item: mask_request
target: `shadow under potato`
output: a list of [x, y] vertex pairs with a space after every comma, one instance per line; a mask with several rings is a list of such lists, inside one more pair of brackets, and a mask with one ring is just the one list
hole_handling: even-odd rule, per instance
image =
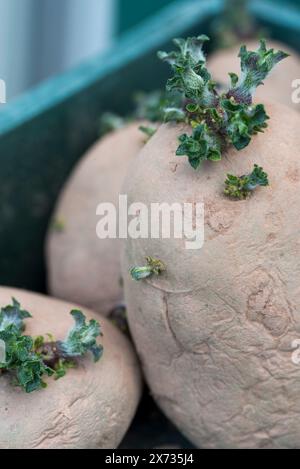
[[151, 396], [148, 388], [146, 388], [135, 418], [121, 445], [120, 445], [119, 449], [150, 449], [154, 448], [165, 449], [194, 449], [194, 447], [176, 428], [163, 414], [157, 406]]

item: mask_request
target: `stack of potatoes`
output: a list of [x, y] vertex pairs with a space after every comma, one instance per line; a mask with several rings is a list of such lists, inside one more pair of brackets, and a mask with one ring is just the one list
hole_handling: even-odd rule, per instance
[[[216, 448], [296, 448], [300, 443], [300, 425], [297, 418], [300, 402], [300, 373], [291, 362], [291, 341], [299, 336], [300, 322], [297, 312], [300, 302], [299, 289], [295, 274], [300, 272], [299, 232], [300, 180], [299, 136], [300, 120], [299, 107], [291, 99], [293, 79], [300, 78], [300, 58], [290, 50], [291, 56], [274, 70], [265, 86], [259, 88], [255, 100], [264, 103], [271, 118], [269, 127], [265, 133], [256, 137], [238, 158], [234, 149], [213, 168], [204, 166], [196, 175], [184, 159], [175, 156], [178, 135], [182, 133], [182, 126], [162, 125], [146, 145], [135, 122], [105, 137], [84, 156], [67, 183], [58, 202], [54, 217], [63, 220], [64, 228], [61, 233], [50, 230], [47, 243], [49, 289], [54, 296], [79, 302], [106, 314], [123, 299], [123, 284], [131, 333], [143, 366], [144, 373], [153, 395], [161, 409], [197, 447]], [[120, 192], [128, 196], [128, 203], [203, 201], [210, 206], [205, 222], [206, 240], [204, 248], [196, 253], [186, 251], [178, 240], [127, 239], [122, 249], [123, 271], [120, 267], [120, 243], [115, 240], [98, 240], [95, 233], [97, 204], [110, 201], [117, 206]], [[222, 182], [226, 172], [244, 173], [256, 162], [261, 163], [270, 175], [273, 184], [255, 200], [233, 203], [215, 192], [215, 181]], [[208, 67], [214, 79], [225, 85], [228, 71], [238, 72], [237, 49], [216, 52], [208, 59]], [[167, 270], [161, 277], [135, 283], [128, 272], [133, 265], [142, 265], [147, 255], [154, 255], [166, 262]], [[284, 45], [270, 42], [267, 46], [287, 50]], [[249, 50], [257, 49], [257, 42], [247, 44]]]
[[[50, 383], [47, 389], [29, 396], [16, 389], [4, 377], [0, 389], [0, 422], [0, 448], [114, 448], [119, 445], [133, 418], [141, 393], [141, 378], [137, 359], [131, 343], [104, 317], [125, 300], [131, 332], [148, 384], [157, 403], [170, 419], [197, 447], [216, 448], [296, 448], [300, 443], [300, 425], [297, 417], [300, 406], [300, 373], [290, 361], [290, 342], [300, 334], [300, 319], [296, 312], [300, 302], [298, 279], [299, 271], [300, 141], [299, 137], [300, 119], [291, 100], [291, 82], [300, 76], [300, 60], [292, 51], [291, 56], [274, 71], [266, 86], [259, 89], [257, 100], [264, 102], [271, 119], [267, 133], [256, 138], [238, 159], [233, 151], [213, 168], [213, 179], [207, 167], [195, 174], [185, 159], [175, 156], [177, 138], [183, 127], [162, 125], [148, 143], [139, 129], [140, 122], [132, 122], [100, 139], [82, 158], [66, 183], [58, 200], [46, 241], [49, 293], [60, 300], [8, 288], [0, 288], [0, 306], [5, 306], [13, 296], [34, 316], [28, 330], [33, 335], [51, 332], [58, 336], [68, 327], [69, 311], [77, 304], [89, 318], [99, 318], [103, 331], [104, 356], [96, 365], [84, 363], [61, 381]], [[97, 239], [97, 205], [108, 202], [117, 207], [120, 193], [128, 195], [128, 203], [209, 201], [209, 212], [205, 222], [206, 238], [205, 247], [197, 253], [185, 250], [178, 240], [150, 240], [127, 240], [121, 245], [118, 239]], [[258, 158], [272, 178], [273, 185], [256, 200], [233, 203], [216, 193], [212, 181], [221, 180], [224, 174], [233, 170], [243, 174]], [[143, 264], [146, 255], [154, 255], [166, 263], [168, 271], [158, 278], [135, 283], [129, 275], [130, 266]], [[219, 52], [210, 58], [208, 67], [215, 80], [225, 83], [227, 71], [237, 72], [237, 50]], [[284, 45], [274, 44], [274, 48], [286, 50]]]
[[51, 334], [60, 341], [72, 325], [69, 312], [74, 309], [81, 309], [88, 319], [94, 318], [99, 321], [103, 334], [102, 344], [104, 349], [103, 355], [98, 363], [94, 364], [84, 359], [79, 368], [69, 371], [63, 379], [50, 382], [45, 390], [28, 394], [18, 388], [13, 387], [9, 376], [1, 376], [0, 397], [0, 448], [29, 449], [116, 448], [121, 442], [134, 416], [141, 396], [142, 382], [137, 358], [127, 337], [105, 318], [111, 310], [123, 300], [120, 260], [120, 248], [117, 240], [98, 240], [95, 229], [96, 209], [97, 204], [105, 201], [117, 205], [120, 189], [129, 164], [143, 146], [146, 137], [139, 129], [140, 123], [135, 122], [101, 139], [78, 164], [62, 192], [49, 232], [47, 243], [49, 278], [49, 291], [56, 299], [29, 292], [4, 287], [0, 289], [0, 308], [10, 304], [15, 297], [25, 310], [29, 311], [34, 318], [27, 323], [26, 334], [33, 336]]

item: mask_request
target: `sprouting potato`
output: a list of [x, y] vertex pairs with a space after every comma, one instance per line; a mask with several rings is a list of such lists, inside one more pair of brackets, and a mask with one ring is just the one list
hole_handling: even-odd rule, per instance
[[[141, 393], [141, 379], [137, 360], [130, 344], [124, 335], [120, 332], [106, 319], [93, 312], [81, 308], [89, 319], [100, 321], [103, 334], [100, 341], [103, 346], [103, 355], [96, 364], [88, 356], [80, 360], [75, 368], [68, 369], [67, 373], [62, 379], [44, 378], [48, 387], [27, 394], [20, 388], [15, 386], [10, 373], [0, 374], [0, 449], [87, 449], [116, 448], [123, 438], [135, 413]], [[69, 313], [76, 305], [33, 293], [12, 288], [0, 287], [0, 308], [10, 304], [13, 296], [33, 317], [26, 319], [25, 333], [32, 337], [45, 336], [50, 333], [58, 340], [64, 340], [65, 334], [73, 323]]]
[[[300, 443], [300, 424], [298, 416], [300, 404], [300, 368], [293, 359], [294, 347], [300, 336], [300, 290], [299, 285], [300, 263], [300, 131], [300, 114], [276, 102], [253, 104], [252, 97], [256, 89], [276, 64], [285, 58], [285, 52], [268, 50], [263, 40], [257, 52], [241, 48], [242, 78], [232, 73], [230, 89], [219, 93], [214, 84], [216, 76], [208, 74], [202, 48], [206, 36], [175, 40], [180, 52], [160, 53], [160, 57], [170, 63], [174, 74], [167, 84], [168, 88], [181, 90], [187, 99], [184, 109], [175, 113], [183, 121], [164, 124], [142, 150], [131, 166], [122, 192], [128, 194], [128, 204], [141, 203], [149, 208], [151, 203], [168, 204], [204, 204], [204, 245], [199, 249], [187, 249], [185, 238], [128, 238], [123, 244], [123, 274], [130, 329], [152, 394], [163, 411], [194, 444], [202, 448], [298, 448]], [[166, 268], [157, 275], [142, 275], [145, 269], [145, 258], [159, 259]]]

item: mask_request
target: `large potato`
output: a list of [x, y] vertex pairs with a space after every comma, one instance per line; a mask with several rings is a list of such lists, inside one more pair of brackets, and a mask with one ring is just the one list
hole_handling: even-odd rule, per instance
[[[268, 41], [268, 48], [273, 48], [277, 50], [283, 50], [291, 55], [275, 68], [268, 77], [267, 86], [260, 86], [257, 90], [255, 100], [259, 102], [262, 100], [275, 101], [286, 105], [300, 111], [300, 103], [293, 103], [292, 96], [297, 90], [291, 86], [293, 82], [300, 79], [300, 58], [295, 51], [291, 50], [284, 44], [272, 41]], [[227, 50], [221, 50], [211, 55], [208, 59], [208, 68], [214, 80], [224, 85], [229, 83], [229, 77], [227, 72], [232, 72], [240, 74], [240, 60], [238, 56], [239, 51], [239, 47], [235, 47]], [[246, 43], [247, 49], [253, 51], [257, 49], [258, 45], [258, 41], [250, 41]], [[297, 97], [300, 97], [300, 93], [298, 93]]]
[[[127, 430], [134, 415], [141, 394], [141, 380], [137, 361], [131, 346], [126, 338], [103, 317], [100, 321], [104, 335], [99, 341], [104, 347], [104, 353], [99, 362], [95, 364], [90, 356], [82, 360], [79, 368], [69, 370], [65, 377], [57, 381], [49, 378], [47, 389], [28, 394], [12, 385], [10, 377], [6, 375], [0, 376], [0, 449], [57, 449], [114, 448], [118, 446]], [[64, 339], [73, 322], [69, 312], [75, 305], [28, 292], [15, 289], [0, 287], [0, 307], [10, 304], [13, 295], [34, 317], [26, 321], [26, 334], [34, 336], [52, 333], [56, 339]], [[87, 317], [99, 319], [97, 315], [89, 311], [83, 310]]]
[[98, 239], [96, 232], [97, 221], [96, 210], [99, 203], [108, 202], [118, 207], [118, 197], [128, 165], [144, 144], [145, 136], [138, 128], [140, 124], [136, 122], [108, 135], [95, 144], [79, 162], [65, 186], [59, 198], [54, 215], [54, 223], [63, 225], [60, 230], [55, 230], [52, 223], [49, 231], [46, 248], [48, 272], [48, 284], [50, 293], [59, 298], [77, 302], [107, 315], [114, 306], [123, 299], [122, 282], [120, 268], [120, 248], [118, 239]]
[[[300, 338], [300, 238], [300, 117], [296, 112], [277, 104], [265, 106], [271, 118], [269, 126], [265, 133], [254, 137], [250, 145], [240, 153], [231, 148], [220, 162], [207, 162], [195, 172], [184, 157], [175, 156], [179, 136], [185, 128], [175, 125], [163, 125], [139, 155], [125, 184], [124, 193], [128, 193], [128, 203], [141, 202], [149, 206], [150, 202], [183, 203], [205, 202], [205, 243], [201, 250], [186, 250], [184, 239], [129, 239], [125, 242], [123, 257], [125, 294], [131, 331], [150, 387], [158, 404], [179, 429], [197, 445], [206, 448], [297, 448], [300, 444], [300, 367], [292, 363], [292, 340]], [[223, 195], [226, 173], [241, 175], [249, 173], [255, 163], [262, 165], [269, 175], [270, 186], [258, 189], [250, 198], [242, 201], [231, 200]], [[161, 276], [135, 282], [129, 274], [130, 267], [144, 264], [145, 256], [152, 256], [164, 261], [167, 270]]]

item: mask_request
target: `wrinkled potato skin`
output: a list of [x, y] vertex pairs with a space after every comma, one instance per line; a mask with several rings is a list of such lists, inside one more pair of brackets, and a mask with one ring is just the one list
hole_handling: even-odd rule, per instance
[[[125, 183], [124, 193], [128, 193], [128, 202], [205, 203], [205, 241], [201, 250], [186, 250], [184, 239], [129, 239], [124, 243], [123, 272], [130, 327], [151, 390], [157, 402], [166, 414], [195, 445], [205, 448], [297, 448], [300, 444], [300, 366], [293, 365], [291, 341], [300, 338], [300, 289], [299, 285], [300, 263], [300, 118], [294, 111], [277, 104], [265, 105], [271, 119], [266, 133], [255, 136], [249, 146], [240, 153], [231, 148], [220, 162], [208, 162], [195, 172], [184, 157], [175, 156], [178, 136], [186, 129], [175, 125], [164, 125], [140, 153]], [[262, 165], [269, 175], [270, 186], [258, 189], [248, 200], [234, 201], [223, 196], [224, 182], [227, 173], [241, 175], [250, 172], [255, 162]], [[168, 266], [165, 274], [139, 282], [133, 281], [128, 273], [130, 266], [143, 264], [146, 255], [160, 258]]]
[[[116, 448], [123, 438], [135, 413], [141, 392], [141, 379], [137, 360], [127, 339], [106, 319], [100, 318], [102, 329], [104, 336], [98, 340], [104, 347], [104, 352], [100, 361], [94, 364], [91, 356], [86, 357], [77, 369], [70, 369], [65, 377], [57, 381], [52, 378], [47, 379], [48, 385], [46, 389], [28, 394], [13, 386], [8, 376], [0, 376], [0, 449], [93, 449]], [[52, 333], [56, 339], [64, 339], [74, 322], [69, 313], [75, 305], [28, 292], [9, 288], [0, 287], [0, 307], [10, 304], [13, 296], [20, 302], [22, 307], [32, 314], [33, 318], [26, 320], [26, 334], [34, 336]], [[98, 314], [82, 309], [88, 319], [100, 319]]]
[[[296, 90], [292, 86], [293, 81], [300, 78], [300, 57], [295, 51], [291, 50], [284, 44], [271, 41], [267, 41], [267, 47], [286, 52], [291, 55], [278, 64], [265, 81], [265, 85], [258, 88], [255, 97], [255, 101], [260, 102], [261, 100], [268, 101], [275, 101], [290, 107], [297, 111], [300, 111], [300, 104], [293, 103], [292, 98], [292, 93]], [[240, 74], [240, 68], [239, 47], [235, 47], [227, 50], [222, 50], [212, 54], [208, 59], [208, 68], [214, 80], [222, 84], [229, 86], [230, 80], [227, 72], [232, 72]], [[253, 51], [257, 49], [259, 45], [259, 41], [250, 41], [246, 43], [247, 49]]]
[[123, 300], [123, 294], [120, 261], [120, 244], [118, 239], [99, 239], [96, 234], [96, 226], [101, 217], [96, 215], [96, 209], [99, 203], [113, 203], [117, 208], [118, 204], [118, 198], [129, 164], [143, 146], [146, 137], [138, 128], [140, 124], [136, 122], [106, 136], [94, 145], [80, 161], [71, 175], [60, 196], [52, 219], [62, 221], [63, 225], [63, 232], [57, 232], [50, 227], [47, 239], [46, 250], [48, 273], [48, 285], [50, 293], [59, 298], [69, 301], [73, 301], [93, 309], [106, 316], [117, 304]]

